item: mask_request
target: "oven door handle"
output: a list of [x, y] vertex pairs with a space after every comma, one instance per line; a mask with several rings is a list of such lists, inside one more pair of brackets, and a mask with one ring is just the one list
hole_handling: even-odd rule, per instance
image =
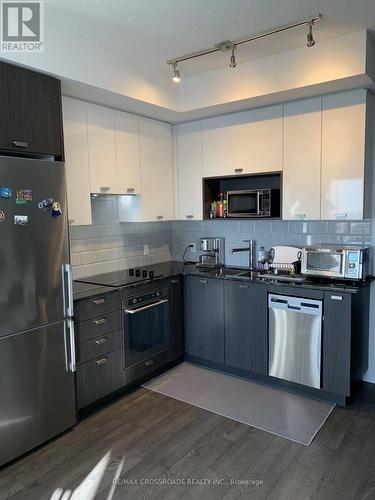
[[124, 312], [128, 314], [135, 314], [142, 311], [153, 308], [160, 305], [168, 302], [168, 299], [164, 299], [153, 303], [139, 308], [131, 309], [125, 309], [125, 311]]

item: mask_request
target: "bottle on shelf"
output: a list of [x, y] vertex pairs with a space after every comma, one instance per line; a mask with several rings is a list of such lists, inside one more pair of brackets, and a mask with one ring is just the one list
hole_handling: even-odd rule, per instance
[[225, 217], [224, 216], [224, 193], [222, 192], [220, 192], [219, 197], [219, 199], [216, 204], [216, 217], [221, 218]]
[[216, 217], [216, 201], [212, 201], [210, 211], [210, 218], [212, 219]]
[[225, 196], [223, 200], [223, 217], [226, 218], [227, 216], [227, 197]]

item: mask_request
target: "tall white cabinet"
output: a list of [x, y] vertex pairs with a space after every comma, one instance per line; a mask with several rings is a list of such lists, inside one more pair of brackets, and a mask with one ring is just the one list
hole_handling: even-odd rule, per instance
[[321, 120], [321, 96], [309, 99], [284, 104], [284, 127], [283, 150], [283, 219], [289, 220], [298, 219], [320, 219], [321, 215], [320, 199], [321, 191], [321, 145], [322, 141]]
[[113, 109], [88, 103], [87, 108], [88, 138], [89, 156], [90, 178], [91, 192], [105, 194], [117, 194], [117, 182], [116, 159], [115, 140], [114, 117], [114, 111]]
[[202, 121], [196, 121], [177, 125], [175, 130], [176, 134], [176, 146], [177, 152], [176, 156], [177, 166], [177, 217], [181, 220], [201, 220], [203, 216], [202, 172]]
[[75, 99], [63, 97], [63, 123], [64, 131], [65, 161], [67, 188], [68, 210], [68, 216], [70, 225], [88, 225], [92, 223], [91, 208], [90, 183], [88, 153], [86, 112], [86, 103]]
[[172, 145], [172, 134], [171, 125], [146, 118], [140, 118], [140, 147], [141, 169], [142, 201], [142, 217], [144, 221], [149, 221], [174, 220], [174, 187]]
[[116, 110], [114, 115], [115, 131], [116, 160], [117, 182], [117, 190], [119, 194], [141, 194], [141, 177], [140, 154], [140, 134], [139, 125], [140, 119], [138, 116]]
[[365, 209], [365, 181], [371, 177], [372, 166], [367, 163], [367, 151], [372, 145], [372, 141], [366, 141], [367, 99], [367, 90], [361, 89], [322, 96], [322, 156], [321, 215], [322, 219], [361, 219], [369, 215]]
[[202, 121], [202, 143], [203, 177], [209, 177], [282, 171], [282, 105], [277, 105], [206, 119]]

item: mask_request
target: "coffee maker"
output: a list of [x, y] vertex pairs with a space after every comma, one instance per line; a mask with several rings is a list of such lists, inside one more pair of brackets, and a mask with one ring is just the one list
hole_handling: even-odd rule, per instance
[[224, 266], [225, 258], [225, 252], [224, 245], [225, 239], [220, 237], [219, 238], [210, 238], [203, 238], [198, 241], [198, 249], [204, 253], [199, 257], [199, 261], [197, 264], [198, 267], [211, 268], [218, 268]]

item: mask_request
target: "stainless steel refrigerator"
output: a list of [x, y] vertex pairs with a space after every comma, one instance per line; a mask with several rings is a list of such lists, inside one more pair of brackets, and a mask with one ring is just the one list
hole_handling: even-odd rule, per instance
[[[75, 363], [72, 285], [69, 253], [64, 163], [53, 161], [0, 156], [0, 466], [73, 426], [76, 421], [76, 413], [74, 379]], [[52, 207], [52, 202], [60, 204]]]

